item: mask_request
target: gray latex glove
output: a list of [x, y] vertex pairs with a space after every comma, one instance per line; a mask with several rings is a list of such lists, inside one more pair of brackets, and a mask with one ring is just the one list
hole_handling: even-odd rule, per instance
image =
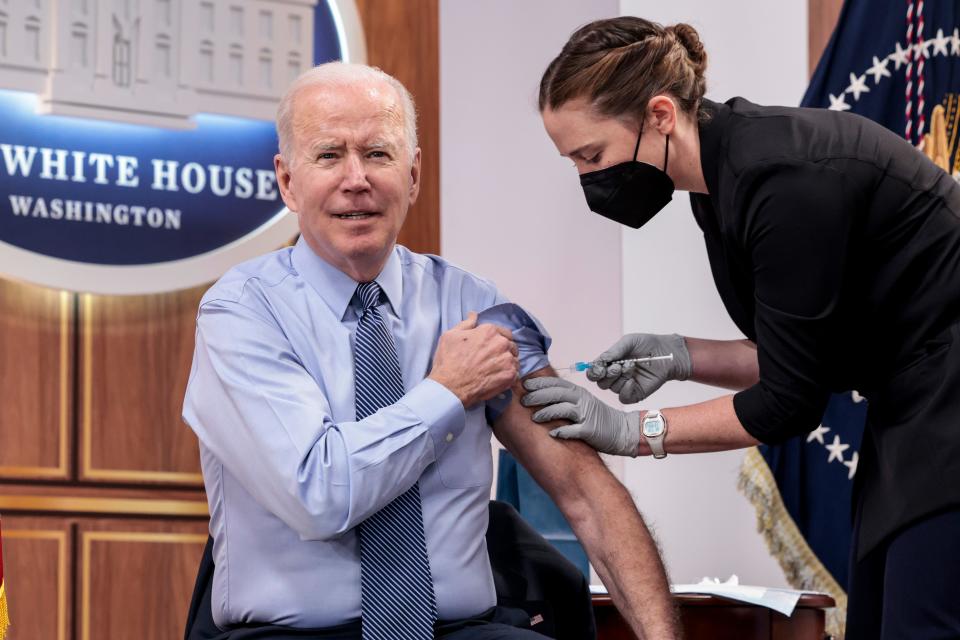
[[[620, 401], [626, 405], [644, 400], [669, 380], [687, 380], [692, 373], [692, 362], [683, 336], [672, 334], [664, 335], [635, 333], [625, 335], [595, 359], [594, 366], [586, 371], [587, 379], [596, 382], [601, 389], [609, 389], [619, 394]], [[673, 359], [646, 363], [631, 363], [626, 365], [608, 364], [613, 361], [652, 356], [663, 356], [673, 354]]]
[[551, 430], [550, 436], [563, 439], [580, 439], [599, 451], [610, 454], [636, 456], [640, 437], [639, 412], [624, 412], [608, 406], [585, 389], [570, 382], [556, 377], [538, 377], [525, 380], [524, 386], [528, 393], [520, 400], [523, 406], [544, 406], [531, 416], [535, 422], [541, 423], [564, 418], [576, 423]]

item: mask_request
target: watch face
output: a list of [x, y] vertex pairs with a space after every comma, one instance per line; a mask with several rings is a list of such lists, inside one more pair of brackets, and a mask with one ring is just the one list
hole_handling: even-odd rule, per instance
[[657, 417], [655, 418], [645, 419], [643, 423], [642, 429], [644, 437], [655, 437], [661, 435], [664, 430], [664, 423], [661, 417]]

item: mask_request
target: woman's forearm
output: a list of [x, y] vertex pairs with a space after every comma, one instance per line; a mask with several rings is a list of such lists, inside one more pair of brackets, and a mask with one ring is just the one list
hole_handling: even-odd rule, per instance
[[692, 361], [692, 373], [690, 379], [697, 382], [732, 390], [742, 390], [758, 382], [759, 374], [756, 346], [748, 340], [734, 340], [724, 341], [685, 337], [686, 345]]
[[[691, 405], [661, 410], [667, 422], [667, 430], [664, 442], [665, 451], [669, 454], [695, 453], [721, 451], [744, 448], [756, 445], [760, 443], [743, 428], [733, 408], [732, 395], [727, 395], [715, 399]], [[645, 438], [641, 437], [638, 451], [639, 455], [652, 455]]]

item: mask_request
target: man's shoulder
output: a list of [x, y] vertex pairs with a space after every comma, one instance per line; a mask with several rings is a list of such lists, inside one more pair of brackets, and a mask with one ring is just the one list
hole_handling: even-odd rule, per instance
[[397, 245], [397, 251], [406, 274], [412, 277], [418, 277], [433, 280], [442, 289], [456, 289], [466, 293], [473, 291], [479, 294], [497, 296], [498, 290], [494, 282], [476, 274], [440, 256], [430, 254], [416, 253], [401, 245]]
[[215, 300], [237, 303], [253, 288], [260, 290], [276, 287], [289, 277], [295, 274], [291, 260], [292, 248], [286, 247], [251, 259], [233, 266], [207, 290], [201, 301], [200, 307]]

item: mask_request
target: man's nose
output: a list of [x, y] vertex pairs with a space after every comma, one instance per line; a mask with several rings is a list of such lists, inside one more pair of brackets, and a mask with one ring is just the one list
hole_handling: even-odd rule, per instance
[[344, 173], [341, 187], [343, 190], [352, 192], [368, 190], [370, 187], [367, 177], [366, 168], [362, 158], [356, 155], [350, 154], [346, 159], [344, 167]]

